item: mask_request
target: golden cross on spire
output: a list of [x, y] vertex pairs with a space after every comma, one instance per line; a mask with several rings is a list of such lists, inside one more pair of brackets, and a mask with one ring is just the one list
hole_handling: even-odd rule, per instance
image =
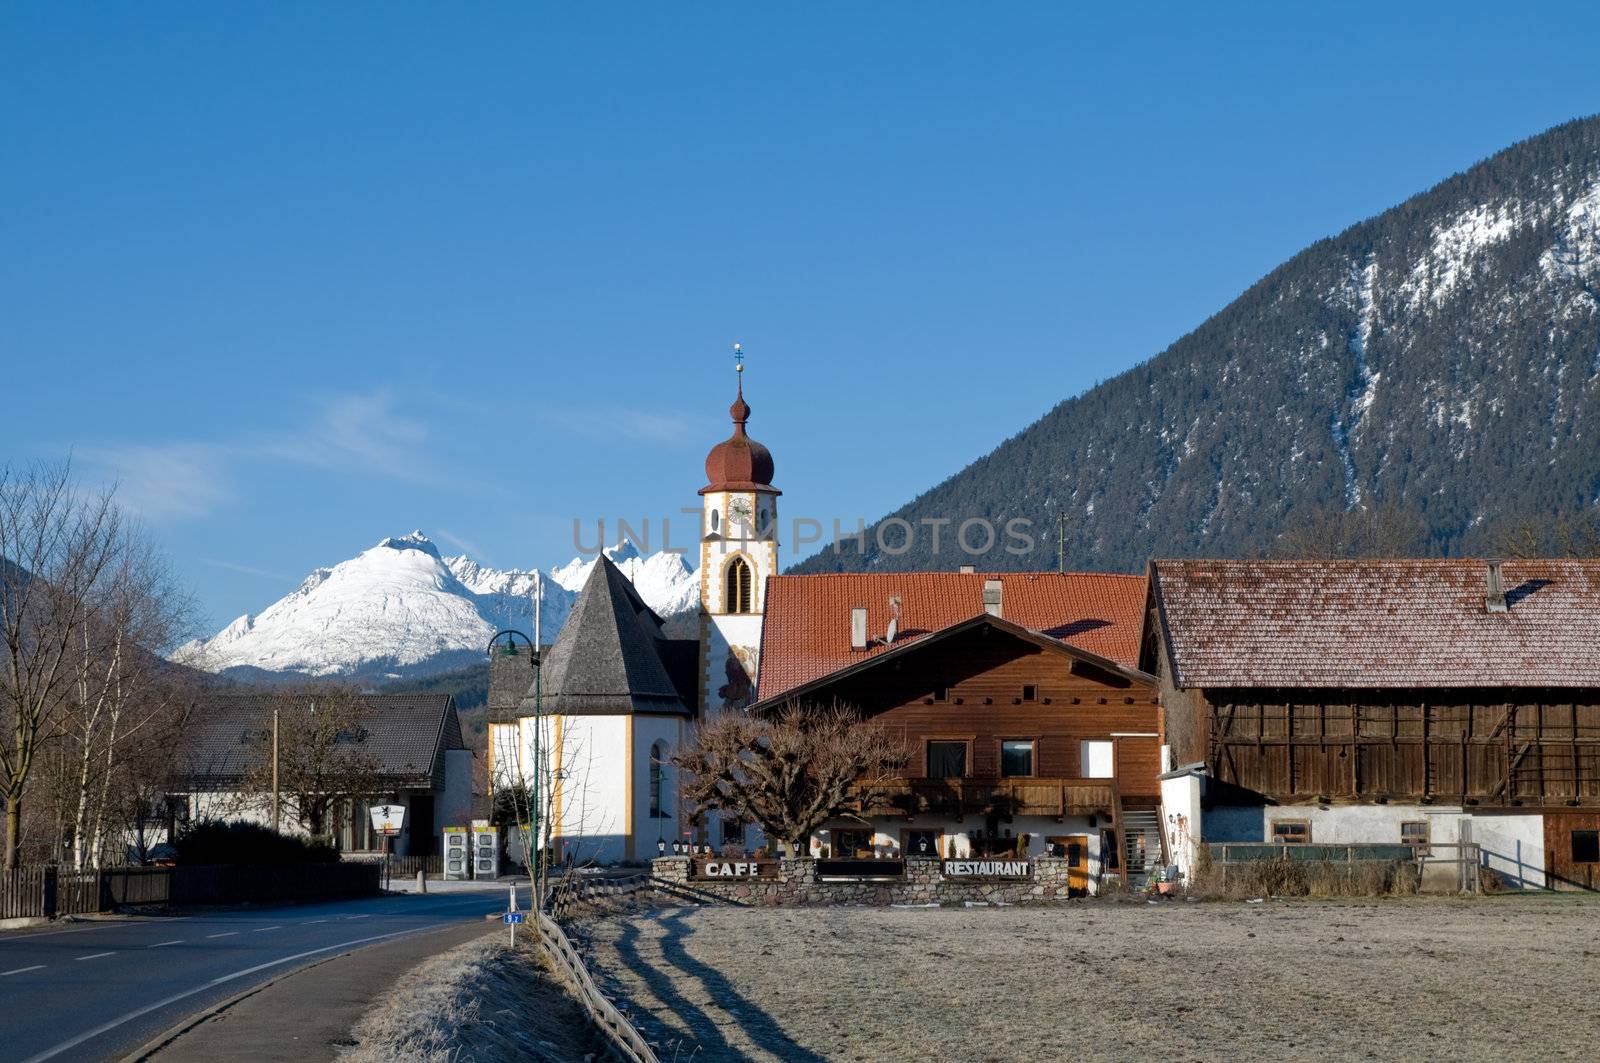
[[733, 345], [734, 354], [734, 358], [736, 366], [736, 373], [742, 373], [743, 369], [743, 363], [745, 356], [742, 349], [742, 343], [736, 341]]

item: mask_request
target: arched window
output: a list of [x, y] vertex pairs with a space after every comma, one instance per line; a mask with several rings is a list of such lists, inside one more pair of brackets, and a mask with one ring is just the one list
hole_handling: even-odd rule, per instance
[[650, 816], [654, 818], [666, 818], [666, 793], [665, 778], [667, 755], [664, 745], [658, 741], [651, 748], [649, 767], [649, 780]]
[[743, 557], [735, 557], [729, 565], [725, 574], [725, 613], [752, 613], [753, 591], [753, 574], [749, 564]]
[[714, 533], [719, 530], [719, 511], [714, 508], [710, 512], [710, 530]]

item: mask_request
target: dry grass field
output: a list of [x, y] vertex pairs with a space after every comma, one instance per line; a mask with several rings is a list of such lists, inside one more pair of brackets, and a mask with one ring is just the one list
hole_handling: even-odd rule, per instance
[[441, 954], [415, 968], [383, 994], [351, 1034], [356, 1046], [340, 1054], [341, 1063], [499, 1063], [516, 1060], [531, 1063], [576, 1063], [599, 1056], [603, 1044], [591, 1030], [583, 1009], [541, 965], [530, 932], [512, 952], [498, 932]]
[[1054, 908], [928, 909], [757, 909], [690, 907], [595, 918], [586, 924], [591, 966], [668, 1060], [897, 1061], [902, 1060], [1229, 1059], [1594, 1059], [1600, 1056], [1600, 902], [1586, 895], [1448, 900], [1074, 903]]

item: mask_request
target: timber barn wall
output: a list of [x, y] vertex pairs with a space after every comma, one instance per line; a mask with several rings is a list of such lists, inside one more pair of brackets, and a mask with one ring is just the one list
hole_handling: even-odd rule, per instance
[[[1600, 806], [1600, 702], [1593, 691], [1531, 690], [1300, 690], [1210, 690], [1183, 708], [1207, 734], [1206, 762], [1213, 777], [1278, 801], [1353, 800], [1446, 800], [1479, 807]], [[1169, 726], [1177, 708], [1168, 702]]]

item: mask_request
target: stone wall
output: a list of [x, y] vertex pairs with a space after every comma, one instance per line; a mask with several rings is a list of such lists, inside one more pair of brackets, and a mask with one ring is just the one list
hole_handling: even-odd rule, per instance
[[658, 884], [658, 892], [670, 897], [756, 906], [958, 904], [968, 901], [1019, 904], [1064, 900], [1068, 897], [1068, 869], [1066, 860], [1041, 856], [1033, 860], [1033, 880], [988, 881], [946, 878], [938, 858], [906, 858], [904, 876], [892, 881], [819, 881], [816, 872], [817, 860], [806, 858], [780, 861], [780, 877], [764, 879], [721, 879], [691, 878], [689, 857], [667, 857], [652, 861], [652, 873]]

